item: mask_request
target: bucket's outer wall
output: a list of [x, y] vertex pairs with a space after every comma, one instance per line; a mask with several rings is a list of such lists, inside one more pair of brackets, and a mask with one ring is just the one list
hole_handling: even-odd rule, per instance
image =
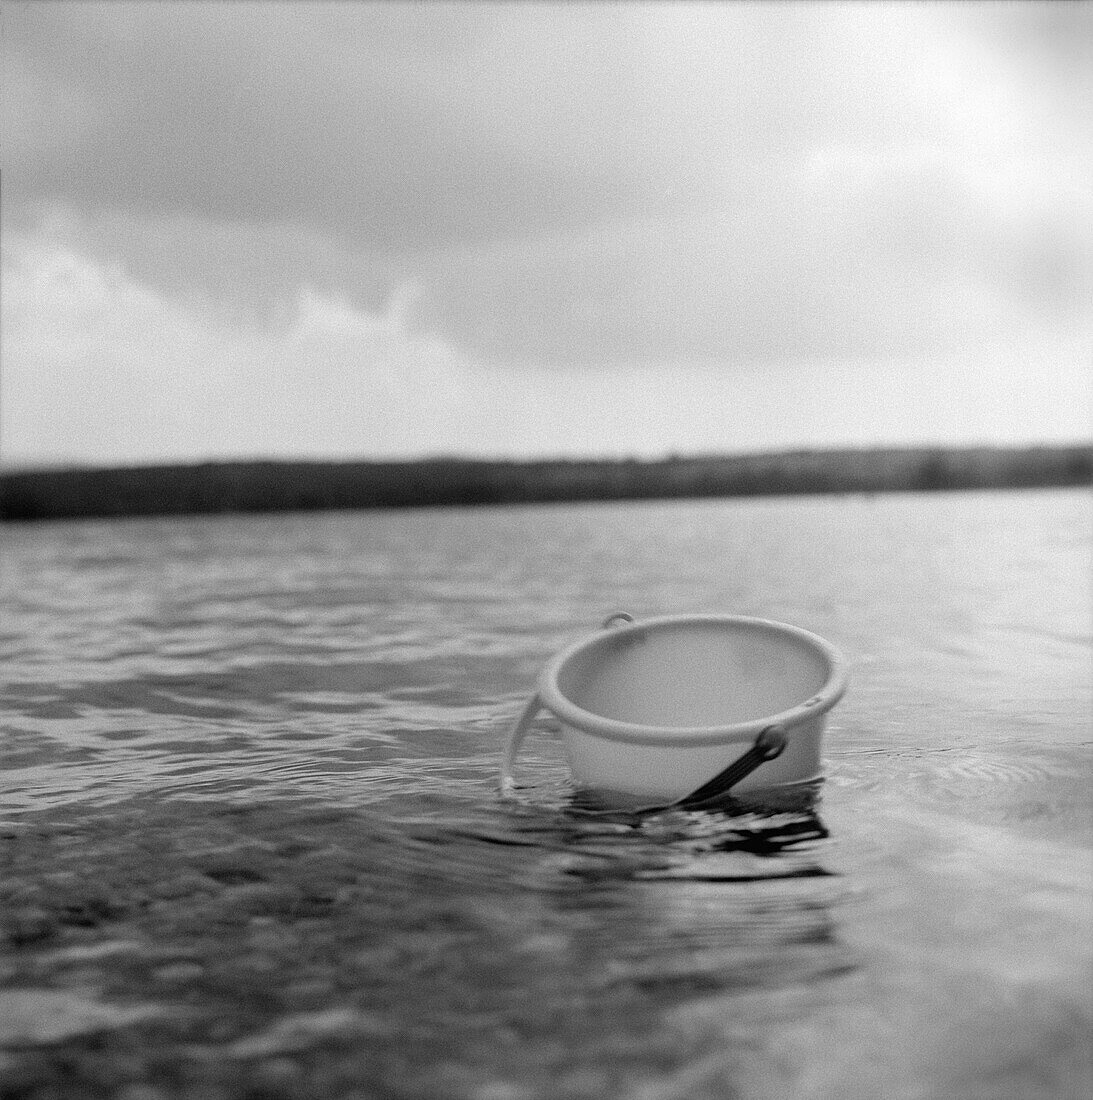
[[[594, 792], [599, 801], [626, 803], [636, 798], [670, 802], [682, 798], [713, 778], [751, 748], [752, 741], [705, 745], [656, 745], [626, 744], [597, 737], [562, 723], [563, 744], [575, 784], [579, 790]], [[827, 715], [820, 714], [789, 729], [786, 748], [780, 756], [761, 765], [732, 789], [739, 793], [811, 781], [821, 777], [821, 742]]]
[[733, 788], [733, 793], [791, 791], [821, 778], [821, 741], [827, 713], [845, 693], [847, 678], [841, 655], [825, 640], [796, 626], [743, 616], [687, 615], [659, 617], [623, 626], [608, 623], [601, 631], [559, 652], [541, 671], [537, 691], [512, 729], [500, 772], [503, 792], [512, 789], [515, 756], [538, 710], [550, 711], [561, 724], [563, 745], [576, 788], [605, 803], [663, 805], [684, 798], [716, 777], [749, 750], [763, 731], [776, 727], [786, 734], [785, 751], [747, 774]]

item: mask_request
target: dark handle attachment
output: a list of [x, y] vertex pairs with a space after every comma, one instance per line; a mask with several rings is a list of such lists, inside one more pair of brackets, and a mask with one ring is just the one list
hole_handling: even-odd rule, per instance
[[718, 774], [695, 790], [672, 804], [673, 808], [698, 809], [707, 807], [729, 791], [734, 786], [762, 764], [779, 756], [784, 751], [787, 741], [786, 731], [775, 725], [762, 730], [749, 750]]

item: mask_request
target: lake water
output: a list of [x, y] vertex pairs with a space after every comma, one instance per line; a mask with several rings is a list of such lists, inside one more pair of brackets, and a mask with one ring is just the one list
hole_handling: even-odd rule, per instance
[[[1093, 508], [1086, 491], [1056, 491], [656, 502], [8, 525], [0, 530], [0, 653], [3, 663], [0, 823], [117, 810], [152, 797], [196, 818], [223, 803], [326, 806], [386, 851], [367, 935], [394, 959], [429, 949], [434, 966], [342, 992], [342, 999], [407, 1021], [404, 1060], [447, 1043], [447, 1066], [477, 1066], [474, 1088], [450, 1076], [398, 1095], [475, 1095], [490, 1100], [596, 1095], [655, 1100], [671, 1097], [1058, 1100], [1093, 1095], [1093, 732], [1093, 631], [1090, 584]], [[828, 638], [848, 656], [852, 687], [831, 715], [825, 740], [826, 778], [816, 805], [770, 812], [590, 815], [574, 805], [555, 729], [545, 720], [523, 750], [520, 801], [503, 804], [494, 792], [500, 746], [546, 658], [620, 609], [639, 616], [696, 611], [743, 613], [795, 623]], [[481, 919], [455, 940], [422, 915], [452, 896]]]

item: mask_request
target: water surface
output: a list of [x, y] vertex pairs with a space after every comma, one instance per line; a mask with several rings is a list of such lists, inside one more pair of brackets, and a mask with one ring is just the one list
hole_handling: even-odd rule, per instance
[[[396, 1095], [550, 1096], [1068, 1098], [1088, 1094], [1093, 1013], [1093, 814], [1090, 791], [1093, 630], [1089, 583], [1093, 512], [1088, 494], [1069, 490], [542, 506], [11, 525], [0, 531], [3, 680], [1, 821], [13, 829], [28, 821], [129, 812], [150, 798], [194, 821], [227, 807], [324, 807], [356, 851], [383, 852], [367, 922], [379, 957], [404, 958], [428, 942], [431, 967], [371, 967], [333, 999], [414, 1026], [421, 1064], [382, 1085]], [[812, 806], [639, 817], [587, 814], [575, 802], [550, 721], [526, 745], [519, 802], [502, 804], [493, 790], [501, 741], [546, 658], [620, 609], [637, 616], [711, 610], [783, 619], [830, 638], [850, 659], [851, 691], [832, 714], [825, 742], [826, 781]], [[452, 897], [475, 918], [457, 935], [439, 914]], [[435, 1068], [439, 1043], [447, 1044], [448, 1077]]]

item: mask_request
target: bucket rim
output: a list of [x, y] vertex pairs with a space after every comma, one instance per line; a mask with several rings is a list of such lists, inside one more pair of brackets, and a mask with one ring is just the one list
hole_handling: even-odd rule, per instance
[[[714, 744], [749, 740], [773, 724], [788, 732], [808, 721], [824, 714], [838, 702], [846, 691], [848, 678], [845, 660], [839, 651], [822, 637], [803, 628], [774, 620], [749, 616], [706, 613], [657, 616], [635, 621], [622, 626], [607, 626], [573, 643], [559, 652], [544, 666], [539, 679], [538, 692], [541, 703], [561, 720], [576, 729], [608, 740], [644, 744]], [[677, 726], [649, 725], [613, 719], [585, 710], [563, 694], [558, 686], [558, 674], [572, 658], [606, 638], [623, 638], [671, 627], [692, 624], [742, 626], [793, 638], [804, 643], [822, 656], [827, 663], [827, 676], [823, 685], [805, 701], [781, 712], [746, 721], [709, 726]]]

